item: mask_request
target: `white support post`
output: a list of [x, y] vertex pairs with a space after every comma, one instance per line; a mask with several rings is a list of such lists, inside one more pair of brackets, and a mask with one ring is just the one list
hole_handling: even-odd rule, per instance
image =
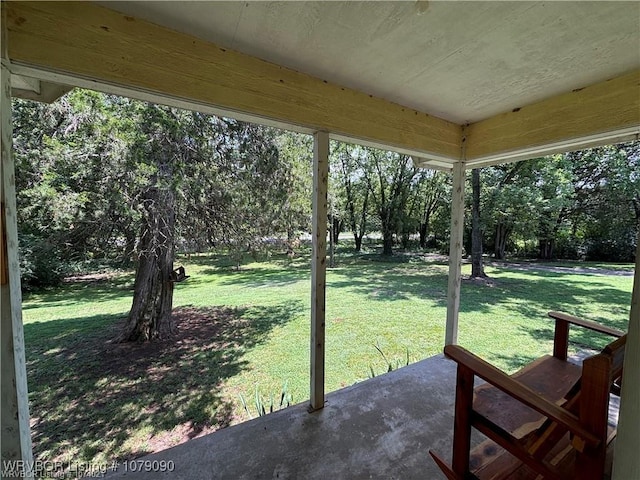
[[[33, 478], [34, 474], [33, 469], [29, 467], [33, 461], [29, 419], [24, 340], [22, 322], [20, 272], [19, 268], [14, 164], [12, 154], [12, 141], [10, 67], [8, 59], [4, 15], [3, 9], [2, 18], [0, 48], [1, 55], [0, 76], [0, 112], [1, 160], [0, 175], [2, 186], [0, 223], [1, 233], [0, 275], [1, 303], [0, 332], [1, 432], [0, 445], [1, 443], [2, 476], [18, 475], [22, 478]], [[6, 461], [22, 461], [15, 471], [6, 471]]]
[[315, 132], [314, 137], [313, 176], [312, 240], [313, 245], [311, 272], [312, 279], [311, 292], [311, 330], [310, 353], [310, 411], [321, 409], [324, 405], [325, 349], [325, 308], [326, 286], [326, 260], [327, 214], [327, 201], [329, 162], [329, 137], [327, 132]]
[[638, 453], [638, 445], [640, 445], [640, 235], [639, 233], [636, 257], [635, 272], [627, 341], [625, 349], [625, 354], [619, 417], [618, 428], [614, 455], [613, 472], [613, 480], [640, 479], [640, 457]]
[[465, 169], [465, 164], [461, 161], [453, 165], [452, 205], [451, 212], [450, 246], [449, 259], [449, 268], [446, 323], [445, 338], [445, 345], [457, 344], [459, 308], [461, 285], [462, 247], [463, 243], [464, 209]]

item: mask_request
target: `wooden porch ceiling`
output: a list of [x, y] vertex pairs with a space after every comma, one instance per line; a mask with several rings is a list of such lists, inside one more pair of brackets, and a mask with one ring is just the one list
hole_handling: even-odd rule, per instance
[[[546, 50], [519, 61], [521, 82], [498, 102], [509, 110], [483, 118], [493, 107], [487, 100], [482, 108], [474, 105], [466, 117], [479, 119], [462, 126], [465, 102], [456, 102], [456, 91], [438, 90], [440, 96], [450, 98], [451, 112], [444, 101], [431, 108], [423, 97], [412, 106], [407, 98], [379, 87], [393, 81], [380, 74], [368, 84], [349, 81], [348, 70], [321, 78], [312, 75], [314, 58], [296, 65], [295, 49], [286, 62], [300, 71], [211, 43], [201, 21], [196, 37], [179, 31], [190, 18], [179, 12], [219, 14], [218, 25], [246, 2], [221, 8], [217, 3], [194, 5], [160, 1], [147, 8], [144, 2], [119, 2], [112, 7], [142, 14], [165, 26], [91, 3], [25, 2], [2, 2], [7, 14], [9, 55], [14, 73], [63, 84], [83, 86], [231, 116], [306, 132], [327, 131], [332, 137], [394, 150], [413, 155], [423, 167], [448, 168], [462, 158], [468, 166], [480, 166], [592, 145], [637, 138], [640, 133], [640, 2], [616, 2], [615, 8], [603, 4], [600, 9], [609, 16], [578, 15], [575, 3], [558, 12], [580, 23], [584, 36], [558, 35], [557, 40], [572, 44], [562, 51], [585, 56], [577, 63], [572, 58], [562, 83], [565, 93], [557, 94], [558, 82], [551, 82], [548, 75], [538, 75], [544, 61], [562, 69], [551, 43], [537, 44], [535, 38], [554, 30], [535, 22], [543, 3], [529, 1], [530, 8], [517, 7], [518, 22], [534, 22], [521, 38], [508, 28], [500, 38], [501, 10], [514, 17], [514, 5], [491, 6], [491, 17], [484, 9], [483, 25], [490, 40], [532, 43], [518, 48], [523, 55], [543, 46]], [[449, 1], [432, 8], [425, 2], [404, 2], [404, 7], [376, 6], [370, 15], [379, 15], [378, 7], [393, 16], [377, 27], [396, 26], [386, 37], [395, 47], [382, 49], [391, 67], [419, 59], [402, 57], [415, 33], [407, 26], [407, 38], [401, 25], [436, 29], [438, 21], [453, 20], [445, 8], [460, 11], [460, 4]], [[259, 9], [276, 9], [281, 15], [300, 15], [301, 9], [314, 7], [313, 22], [295, 26], [295, 17], [278, 19], [284, 28], [322, 30], [323, 22], [332, 22], [347, 32], [352, 25], [328, 15], [328, 7], [316, 1], [305, 5], [260, 3]], [[438, 44], [456, 41], [454, 36], [475, 20], [467, 16], [433, 31]], [[484, 52], [504, 63], [510, 52], [482, 38], [483, 48], [477, 54]], [[504, 87], [496, 79], [492, 86], [478, 79], [479, 99], [499, 98], [496, 92]], [[335, 41], [325, 47], [349, 52], [353, 38], [335, 31]], [[363, 12], [361, 3], [344, 2], [340, 10], [348, 19]], [[446, 84], [446, 71], [429, 70], [417, 65], [426, 85], [434, 74]], [[451, 51], [461, 51], [460, 60], [469, 62], [469, 38]], [[588, 71], [596, 69], [603, 80], [584, 85]], [[231, 42], [254, 54], [250, 37]], [[480, 66], [464, 73], [469, 76], [490, 75], [491, 70]], [[603, 63], [597, 51], [609, 48], [614, 60]], [[409, 89], [421, 85], [419, 79], [403, 84]], [[293, 49], [294, 38], [287, 44], [273, 43]], [[266, 29], [275, 21], [265, 16]], [[505, 68], [505, 75], [515, 75], [514, 69]], [[456, 74], [449, 58], [444, 64]], [[589, 6], [590, 13], [598, 13], [597, 6]], [[415, 19], [409, 5], [420, 14]], [[451, 37], [441, 36], [451, 27]], [[380, 53], [371, 51], [372, 62]], [[239, 22], [235, 35], [243, 31]]]

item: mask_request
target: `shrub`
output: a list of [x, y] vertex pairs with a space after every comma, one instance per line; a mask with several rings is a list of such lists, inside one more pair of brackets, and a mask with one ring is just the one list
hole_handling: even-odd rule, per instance
[[35, 289], [58, 285], [66, 273], [66, 267], [60, 251], [58, 247], [48, 239], [32, 235], [21, 235], [19, 241], [20, 246], [19, 251], [22, 282], [22, 289], [26, 291], [30, 291]]
[[587, 260], [596, 261], [619, 262], [630, 262], [634, 261], [634, 253], [636, 249], [635, 236], [631, 234], [626, 236], [621, 235], [620, 237], [612, 239], [604, 239], [600, 238], [589, 241], [586, 250], [586, 256]]

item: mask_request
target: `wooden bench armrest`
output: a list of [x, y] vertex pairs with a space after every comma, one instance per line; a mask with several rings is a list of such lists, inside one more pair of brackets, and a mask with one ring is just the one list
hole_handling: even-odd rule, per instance
[[462, 347], [454, 345], [447, 345], [444, 350], [445, 355], [474, 372], [474, 374], [501, 390], [515, 399], [565, 427], [574, 434], [582, 439], [587, 446], [594, 447], [598, 446], [601, 442], [599, 438], [587, 430], [580, 422], [579, 418], [566, 410], [538, 395], [537, 393]]
[[554, 345], [553, 356], [562, 360], [567, 360], [567, 356], [569, 339], [569, 326], [572, 324], [618, 338], [624, 335], [624, 332], [589, 321], [581, 319], [565, 313], [552, 311], [547, 315], [555, 320]]
[[565, 313], [552, 311], [547, 314], [548, 316], [554, 319], [586, 328], [594, 331], [612, 336], [618, 338], [624, 335], [625, 332], [583, 319]]

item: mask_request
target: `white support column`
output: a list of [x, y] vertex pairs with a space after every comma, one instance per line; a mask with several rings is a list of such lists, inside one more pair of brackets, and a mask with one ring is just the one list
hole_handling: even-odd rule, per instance
[[614, 455], [613, 474], [613, 480], [640, 479], [640, 457], [638, 453], [638, 445], [640, 445], [640, 233], [638, 239], [633, 290], [624, 365], [621, 400], [618, 429]]
[[[0, 282], [1, 296], [0, 338], [1, 426], [1, 459], [3, 463], [10, 460], [22, 460], [22, 466], [32, 464], [33, 459], [30, 432], [25, 357], [21, 304], [20, 271], [19, 267], [14, 164], [12, 154], [11, 96], [10, 71], [7, 51], [4, 15], [3, 10], [2, 32], [0, 43], [1, 60], [0, 71], [0, 113], [1, 159], [0, 176], [2, 185], [1, 228]], [[33, 478], [33, 472], [30, 468], [18, 472], [22, 478]], [[2, 472], [3, 477], [11, 472]]]
[[311, 330], [310, 353], [310, 411], [322, 409], [324, 405], [325, 349], [325, 308], [326, 286], [326, 260], [327, 214], [327, 201], [329, 162], [329, 137], [327, 132], [315, 132], [314, 137], [313, 176], [313, 203], [312, 238], [313, 246], [311, 272], [312, 279], [311, 292]]
[[445, 345], [457, 344], [459, 307], [460, 298], [461, 282], [462, 251], [463, 239], [464, 215], [465, 165], [462, 161], [455, 164], [453, 168], [452, 202], [451, 215], [449, 266], [448, 288], [447, 301], [447, 312], [445, 336]]

